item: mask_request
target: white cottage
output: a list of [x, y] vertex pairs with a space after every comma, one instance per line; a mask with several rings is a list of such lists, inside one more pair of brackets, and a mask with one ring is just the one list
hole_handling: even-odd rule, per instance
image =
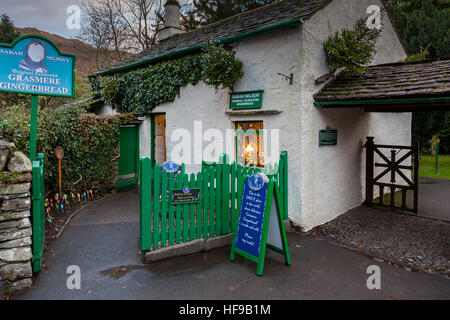
[[[232, 46], [244, 66], [244, 76], [234, 85], [233, 92], [252, 92], [257, 99], [262, 95], [262, 106], [258, 109], [230, 109], [230, 90], [216, 90], [201, 83], [184, 87], [174, 102], [160, 105], [141, 118], [141, 124], [125, 127], [121, 133], [121, 159], [127, 157], [124, 153], [131, 155], [127, 161], [133, 164], [127, 172], [123, 167], [122, 178], [132, 182], [137, 173], [136, 157], [151, 157], [160, 163], [171, 158], [172, 150], [180, 142], [173, 139], [174, 130], [182, 128], [194, 135], [195, 129], [205, 133], [208, 129], [231, 130], [243, 128], [269, 129], [279, 129], [279, 151], [288, 151], [289, 176], [288, 181], [289, 198], [288, 205], [289, 218], [294, 224], [307, 230], [324, 223], [361, 204], [364, 199], [364, 143], [367, 136], [373, 136], [378, 141], [388, 144], [410, 145], [411, 141], [411, 113], [369, 113], [362, 106], [334, 109], [323, 108], [314, 104], [316, 95], [325, 84], [316, 85], [316, 79], [329, 73], [324, 51], [322, 46], [329, 36], [345, 28], [351, 28], [359, 18], [368, 17], [367, 8], [371, 5], [384, 6], [380, 0], [284, 0], [219, 22], [188, 33], [181, 32], [179, 24], [179, 7], [175, 1], [168, 1], [166, 5], [166, 26], [160, 34], [161, 42], [150, 49], [119, 63], [116, 67], [97, 73], [101, 75], [110, 75], [142, 67], [178, 56], [196, 52], [209, 37]], [[405, 59], [406, 54], [387, 14], [382, 20], [382, 33], [377, 43], [373, 64], [393, 63]], [[260, 155], [254, 166], [266, 162], [265, 156], [272, 156], [258, 144], [238, 137], [232, 140], [231, 158], [242, 162], [247, 160], [238, 156], [250, 150]], [[337, 145], [319, 146], [319, 131], [328, 127], [337, 130]], [[197, 172], [202, 164], [194, 163], [186, 166], [187, 172]], [[104, 106], [97, 111], [101, 113], [114, 113], [110, 107]], [[191, 158], [198, 157], [198, 145], [193, 144]]]

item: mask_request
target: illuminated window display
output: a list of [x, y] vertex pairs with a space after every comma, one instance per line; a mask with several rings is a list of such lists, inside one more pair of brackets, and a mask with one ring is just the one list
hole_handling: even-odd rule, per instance
[[245, 122], [236, 122], [236, 148], [237, 162], [243, 165], [253, 167], [264, 167], [264, 153], [263, 128], [263, 121], [247, 121]]

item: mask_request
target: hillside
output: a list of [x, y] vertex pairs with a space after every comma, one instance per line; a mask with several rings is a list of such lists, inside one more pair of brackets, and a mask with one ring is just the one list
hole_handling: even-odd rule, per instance
[[79, 40], [75, 39], [67, 39], [58, 35], [49, 33], [35, 28], [16, 28], [17, 32], [18, 32], [22, 35], [33, 34], [41, 35], [47, 38], [56, 44], [62, 52], [74, 54], [76, 55], [76, 68], [79, 76], [86, 77], [96, 71], [96, 49], [86, 44]]

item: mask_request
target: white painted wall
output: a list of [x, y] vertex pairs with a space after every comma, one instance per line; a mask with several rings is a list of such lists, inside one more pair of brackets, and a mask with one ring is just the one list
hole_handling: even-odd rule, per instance
[[[352, 208], [361, 204], [364, 198], [365, 153], [362, 147], [367, 135], [374, 136], [377, 143], [392, 144], [390, 143], [410, 145], [410, 132], [411, 114], [378, 114], [366, 113], [360, 108], [326, 110], [313, 106], [313, 96], [320, 88], [313, 83], [315, 79], [329, 72], [322, 45], [330, 35], [344, 28], [351, 28], [359, 17], [367, 17], [366, 10], [369, 5], [376, 4], [381, 5], [381, 1], [371, 0], [335, 0], [304, 23], [302, 31], [301, 102], [301, 125], [302, 129], [301, 140], [301, 177], [300, 186], [301, 210], [290, 211], [290, 218], [296, 224], [307, 230], [331, 220]], [[377, 52], [372, 63], [383, 63], [396, 62], [406, 57], [402, 47], [387, 16], [382, 20], [383, 30], [377, 46]], [[338, 146], [318, 147], [318, 131], [328, 126], [338, 130]], [[291, 192], [290, 197], [298, 196]]]
[[[328, 36], [343, 28], [350, 28], [359, 17], [367, 17], [366, 8], [372, 4], [382, 4], [377, 0], [336, 0], [307, 20], [302, 26], [246, 39], [235, 45], [237, 56], [244, 64], [244, 77], [235, 84], [235, 91], [244, 91], [264, 89], [263, 109], [282, 111], [276, 115], [227, 115], [229, 100], [229, 90], [216, 90], [202, 83], [181, 88], [180, 95], [174, 102], [161, 105], [154, 109], [153, 113], [166, 113], [166, 135], [167, 159], [173, 160], [171, 153], [179, 142], [171, 139], [176, 130], [184, 129], [190, 134], [192, 143], [198, 132], [194, 132], [194, 121], [202, 121], [202, 132], [218, 128], [225, 136], [225, 129], [234, 129], [233, 121], [264, 121], [264, 129], [280, 129], [280, 151], [288, 150], [289, 172], [289, 219], [306, 230], [330, 220], [363, 202], [364, 158], [363, 144], [367, 135], [373, 135], [378, 143], [410, 144], [411, 114], [370, 114], [361, 109], [324, 110], [314, 106], [313, 95], [321, 88], [314, 84], [315, 79], [329, 72], [322, 46]], [[405, 58], [405, 54], [394, 32], [390, 22], [386, 16], [383, 21], [384, 30], [377, 47], [378, 51], [373, 63], [395, 62]], [[328, 126], [338, 129], [338, 146], [318, 147], [318, 132]], [[141, 156], [149, 156], [150, 127], [148, 117], [141, 126]], [[201, 145], [191, 145], [189, 157], [193, 163], [195, 157], [201, 162]], [[200, 164], [186, 165], [186, 172], [197, 172], [202, 168]], [[279, 73], [287, 75], [294, 73], [294, 82], [291, 86]], [[232, 148], [228, 152], [234, 160], [234, 138]], [[203, 141], [203, 148], [209, 143]]]
[[[298, 189], [298, 182], [300, 178], [299, 159], [300, 153], [296, 143], [300, 133], [299, 123], [301, 118], [298, 109], [300, 88], [298, 83], [300, 54], [300, 26], [293, 29], [271, 33], [247, 39], [236, 45], [237, 56], [244, 64], [244, 76], [234, 86], [234, 91], [244, 91], [264, 89], [262, 109], [273, 110], [280, 110], [281, 113], [274, 115], [227, 115], [229, 100], [229, 90], [216, 90], [201, 83], [195, 86], [189, 85], [181, 89], [180, 96], [172, 103], [161, 105], [154, 109], [154, 113], [166, 113], [166, 131], [167, 159], [173, 160], [170, 155], [178, 141], [170, 141], [175, 129], [184, 128], [194, 136], [194, 121], [202, 121], [203, 132], [209, 129], [218, 129], [225, 135], [225, 129], [234, 129], [234, 121], [263, 121], [265, 129], [279, 129], [280, 146], [275, 161], [279, 161], [279, 152], [286, 150], [288, 154], [290, 170], [289, 184], [291, 189]], [[292, 85], [277, 73], [289, 74], [294, 72], [294, 84]], [[201, 165], [186, 165], [186, 172], [196, 172], [200, 170]], [[290, 208], [299, 208], [298, 197], [290, 197]], [[231, 149], [227, 152], [234, 161], [235, 145], [233, 136]], [[194, 151], [195, 146], [192, 146], [191, 160], [200, 153]], [[203, 142], [204, 148], [210, 142]], [[269, 149], [265, 151], [270, 155]], [[202, 146], [197, 146], [200, 150]]]

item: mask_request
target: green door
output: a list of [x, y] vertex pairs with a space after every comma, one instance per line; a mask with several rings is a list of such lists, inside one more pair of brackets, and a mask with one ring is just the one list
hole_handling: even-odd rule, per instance
[[139, 152], [138, 129], [138, 125], [131, 125], [129, 126], [122, 126], [120, 129], [120, 153], [118, 173], [117, 186], [119, 188], [128, 186], [133, 185], [137, 183], [138, 171], [138, 156]]

